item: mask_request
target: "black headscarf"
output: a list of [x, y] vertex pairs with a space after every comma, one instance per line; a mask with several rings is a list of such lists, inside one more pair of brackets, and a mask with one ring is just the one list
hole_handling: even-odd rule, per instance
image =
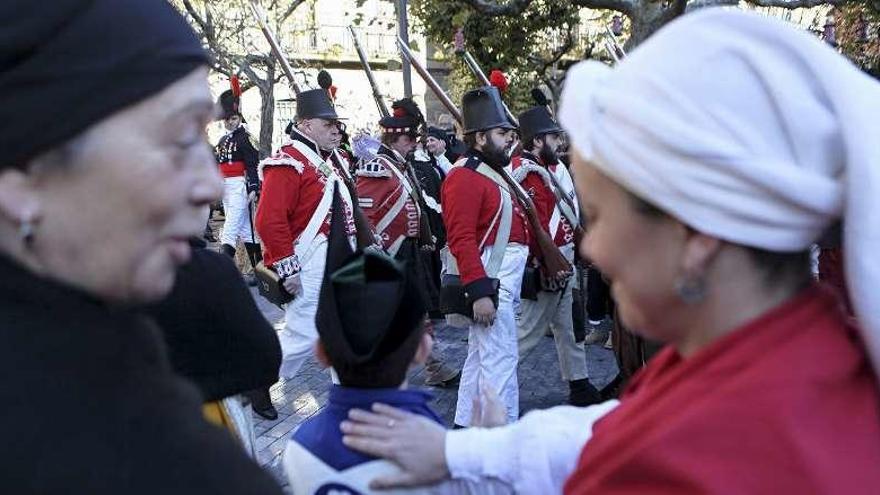
[[111, 114], [158, 92], [207, 62], [207, 56], [189, 25], [166, 0], [54, 0], [49, 3], [26, 0], [7, 0], [4, 4], [4, 18], [0, 28], [0, 168], [21, 167], [31, 158], [60, 144]]

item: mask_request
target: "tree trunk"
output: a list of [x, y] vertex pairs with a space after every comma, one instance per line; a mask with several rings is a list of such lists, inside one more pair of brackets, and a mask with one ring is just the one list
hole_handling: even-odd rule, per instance
[[681, 9], [686, 4], [682, 3], [675, 5], [667, 5], [663, 2], [645, 2], [638, 8], [633, 13], [630, 17], [631, 23], [631, 35], [625, 44], [625, 51], [633, 49], [644, 41], [655, 32], [660, 29], [667, 23], [684, 13]]
[[261, 99], [260, 131], [259, 140], [259, 153], [261, 159], [265, 158], [272, 153], [272, 139], [274, 131], [274, 113], [275, 107], [274, 92], [275, 70], [275, 64], [274, 60], [266, 66], [267, 74], [266, 79], [257, 85], [260, 93]]

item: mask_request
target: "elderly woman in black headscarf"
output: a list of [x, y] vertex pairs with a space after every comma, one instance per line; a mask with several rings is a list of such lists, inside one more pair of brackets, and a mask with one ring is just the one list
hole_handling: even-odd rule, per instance
[[157, 327], [132, 308], [161, 299], [173, 288], [176, 269], [191, 257], [188, 239], [201, 233], [207, 204], [219, 198], [222, 186], [203, 132], [215, 109], [206, 81], [208, 59], [181, 15], [163, 0], [56, 0], [51, 6], [16, 0], [6, 3], [6, 17], [0, 28], [0, 265], [0, 386], [3, 391], [0, 425], [4, 446], [2, 485], [4, 493], [278, 493], [272, 478], [249, 460], [228, 434], [207, 424], [200, 414], [201, 399], [194, 388], [173, 376]]

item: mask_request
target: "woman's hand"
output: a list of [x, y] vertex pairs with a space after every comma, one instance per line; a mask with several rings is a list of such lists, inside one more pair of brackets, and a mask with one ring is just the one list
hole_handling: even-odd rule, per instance
[[424, 417], [413, 414], [382, 404], [374, 404], [371, 412], [356, 409], [350, 410], [348, 421], [343, 421], [340, 427], [344, 434], [343, 443], [349, 448], [366, 454], [388, 459], [402, 468], [400, 473], [377, 478], [371, 481], [370, 489], [383, 489], [427, 485], [446, 479], [449, 475], [445, 457], [445, 443], [446, 431], [444, 427]]

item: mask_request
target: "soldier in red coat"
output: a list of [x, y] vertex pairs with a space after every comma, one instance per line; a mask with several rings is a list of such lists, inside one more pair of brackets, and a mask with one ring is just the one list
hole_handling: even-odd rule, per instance
[[376, 157], [362, 165], [357, 171], [357, 188], [360, 204], [382, 241], [382, 247], [394, 258], [407, 258], [419, 251], [420, 241], [425, 245], [431, 244], [431, 239], [420, 240], [420, 221], [423, 214], [419, 200], [420, 185], [415, 179], [407, 162], [407, 156], [415, 149], [421, 124], [421, 112], [412, 100], [407, 99], [395, 102], [394, 115], [381, 119], [379, 124], [383, 131], [381, 144]]
[[285, 309], [286, 325], [279, 335], [283, 356], [280, 375], [285, 378], [293, 377], [313, 351], [316, 339], [315, 316], [324, 268], [334, 185], [343, 199], [348, 234], [353, 237], [355, 231], [352, 213], [352, 198], [330, 156], [338, 144], [337, 115], [323, 88], [300, 93], [297, 98], [297, 121], [289, 130], [291, 140], [284, 144], [274, 155], [260, 162], [260, 171], [263, 181], [262, 195], [256, 217], [256, 228], [263, 242], [265, 263], [282, 278], [282, 285], [294, 298]]
[[[392, 104], [394, 114], [380, 120], [379, 125], [383, 129], [382, 142], [375, 158], [363, 164], [357, 171], [357, 191], [360, 205], [381, 240], [383, 248], [392, 256], [405, 263], [413, 276], [430, 313], [435, 311], [438, 305], [440, 280], [433, 269], [433, 250], [437, 240], [431, 229], [427, 216], [429, 207], [439, 209], [439, 205], [425, 194], [413, 167], [407, 160], [415, 148], [424, 123], [421, 111], [412, 99], [401, 99]], [[443, 385], [457, 377], [458, 371], [447, 367], [433, 355], [426, 365], [426, 384]], [[430, 320], [427, 327], [432, 331]]]
[[[519, 295], [523, 272], [528, 252], [529, 236], [524, 215], [510, 191], [510, 186], [501, 175], [508, 161], [508, 153], [513, 142], [514, 127], [506, 118], [497, 89], [493, 87], [484, 87], [465, 94], [463, 98], [465, 141], [469, 148], [464, 156], [450, 172], [443, 185], [443, 216], [447, 231], [447, 243], [451, 257], [447, 259], [447, 276], [455, 265], [473, 316], [469, 324], [469, 347], [462, 373], [455, 416], [455, 425], [467, 426], [471, 424], [472, 406], [481, 386], [491, 387], [499, 394], [506, 408], [508, 420], [515, 421], [519, 414], [517, 371], [518, 356], [514, 301]], [[496, 250], [503, 250], [499, 265]]]
[[[574, 265], [575, 245], [575, 227], [579, 225], [577, 201], [572, 180], [565, 166], [557, 161], [557, 152], [561, 142], [561, 129], [544, 106], [535, 106], [519, 115], [523, 147], [522, 155], [514, 158], [512, 175], [532, 197], [539, 220], [569, 262]], [[563, 284], [542, 285], [536, 292], [534, 300], [523, 298], [520, 307], [521, 313], [518, 324], [519, 354], [523, 355], [535, 347], [550, 326], [554, 336], [563, 380], [568, 381], [570, 390], [569, 401], [572, 405], [586, 406], [599, 400], [597, 391], [588, 379], [584, 343], [576, 341], [573, 328], [572, 293], [575, 278], [573, 274]], [[529, 258], [534, 263], [534, 255]]]

